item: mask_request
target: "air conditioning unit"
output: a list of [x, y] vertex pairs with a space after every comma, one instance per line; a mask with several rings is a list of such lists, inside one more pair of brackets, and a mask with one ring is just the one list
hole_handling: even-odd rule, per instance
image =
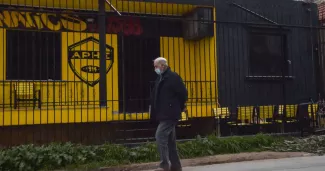
[[199, 40], [205, 37], [213, 37], [214, 35], [213, 11], [213, 8], [201, 7], [197, 7], [199, 8], [196, 8], [190, 12], [184, 15], [183, 26], [183, 38], [187, 40]]

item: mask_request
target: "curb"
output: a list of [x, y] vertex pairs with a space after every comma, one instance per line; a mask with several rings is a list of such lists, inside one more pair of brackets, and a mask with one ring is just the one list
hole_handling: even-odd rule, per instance
[[[237, 162], [250, 161], [258, 160], [275, 159], [287, 158], [300, 157], [314, 156], [313, 154], [300, 152], [271, 152], [265, 151], [267, 152], [255, 152], [249, 153], [229, 154], [213, 156], [203, 157], [192, 159], [186, 159], [182, 160], [182, 166], [185, 167], [197, 166], [208, 165], [216, 164], [229, 163]], [[134, 164], [121, 166], [111, 167], [105, 167], [98, 169], [101, 171], [139, 171], [156, 169], [158, 165], [158, 162], [152, 162], [154, 163], [150, 163]]]

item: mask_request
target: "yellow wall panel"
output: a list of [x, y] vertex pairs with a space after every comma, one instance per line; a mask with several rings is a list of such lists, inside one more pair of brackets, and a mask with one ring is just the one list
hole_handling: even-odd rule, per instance
[[[4, 58], [4, 57], [6, 53], [6, 30], [1, 28], [0, 29], [0, 41], [2, 42], [0, 46], [0, 57], [2, 57], [0, 61], [1, 66], [0, 73], [0, 80], [5, 80], [6, 78], [6, 58]], [[0, 91], [1, 93], [1, 89]]]
[[207, 99], [208, 101], [210, 97], [211, 99], [212, 100], [216, 100], [217, 94], [217, 86], [216, 67], [215, 40], [214, 38], [205, 38], [195, 43], [195, 54], [197, 61], [196, 59], [195, 74], [196, 78], [195, 79], [196, 81], [200, 81], [201, 83], [202, 84], [198, 85], [202, 91], [201, 91], [197, 93], [201, 93], [200, 97], [209, 98]]
[[[1, 28], [0, 29], [0, 40], [2, 43], [2, 45], [0, 45], [0, 63], [1, 67], [0, 72], [0, 80], [5, 80], [6, 78], [6, 57], [5, 59], [6, 51], [6, 30]], [[8, 95], [7, 91], [8, 92], [11, 92], [7, 90], [3, 87], [4, 85], [3, 81], [1, 84], [0, 82], [0, 104], [4, 104], [3, 103]]]
[[62, 109], [34, 110], [13, 110], [15, 111], [6, 110], [0, 113], [0, 126], [23, 125], [51, 124], [68, 123], [76, 123], [97, 122], [102, 122], [124, 120], [145, 120], [149, 118], [149, 113], [137, 114], [117, 114], [111, 115], [109, 108], [72, 108], [68, 109], [66, 108]]
[[[178, 4], [147, 2], [137, 2], [122, 0], [109, 0], [116, 9], [121, 12], [136, 13], [159, 14], [180, 15], [190, 11], [195, 6], [191, 5]], [[38, 7], [59, 8], [66, 9], [98, 10], [98, 0], [1, 0], [0, 4], [13, 5], [27, 6]], [[108, 4], [106, 4], [106, 11], [113, 11]]]
[[195, 67], [194, 51], [195, 49], [194, 42], [185, 40], [183, 38], [173, 37], [161, 37], [160, 40], [160, 48], [161, 56], [166, 58], [168, 61], [169, 66], [176, 72], [185, 80], [193, 80], [195, 79], [194, 74], [195, 73], [190, 71]]
[[212, 108], [216, 106], [217, 93], [216, 84], [217, 84], [216, 77], [215, 44], [214, 38], [206, 38], [198, 41], [184, 40], [183, 38], [169, 37], [160, 37], [160, 48], [161, 56], [165, 57], [168, 61], [169, 66], [182, 77], [186, 84], [189, 96], [189, 100], [187, 105], [189, 112], [189, 117], [201, 117], [212, 116]]

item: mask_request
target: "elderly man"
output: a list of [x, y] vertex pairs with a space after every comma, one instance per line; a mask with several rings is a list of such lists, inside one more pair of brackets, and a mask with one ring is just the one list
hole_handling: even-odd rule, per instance
[[152, 92], [150, 112], [150, 119], [159, 122], [158, 127], [156, 131], [156, 140], [158, 148], [160, 155], [161, 162], [157, 171], [181, 171], [182, 169], [176, 145], [176, 135], [175, 128], [179, 119], [181, 118], [181, 112], [185, 110], [185, 103], [187, 100], [187, 91], [182, 79], [177, 73], [171, 71], [171, 70], [168, 66], [166, 58], [160, 57], [154, 60], [154, 65], [155, 71], [158, 76], [155, 82], [154, 88]]

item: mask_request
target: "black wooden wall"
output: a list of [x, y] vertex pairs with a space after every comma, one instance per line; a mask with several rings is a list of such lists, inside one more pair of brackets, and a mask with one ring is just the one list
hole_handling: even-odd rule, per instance
[[[317, 30], [309, 27], [318, 25], [317, 5], [313, 4], [307, 4], [300, 2], [289, 0], [233, 0], [229, 1], [221, 0], [215, 0], [216, 10], [217, 24], [218, 83], [219, 101], [222, 106], [253, 105], [288, 104], [295, 104], [306, 101], [310, 98], [317, 99], [316, 79], [317, 73]], [[282, 30], [287, 34], [286, 43], [286, 53], [283, 57], [284, 61], [290, 60], [288, 71], [291, 77], [272, 79], [263, 79], [259, 78], [252, 79], [248, 77], [249, 65], [249, 46], [248, 42], [249, 26], [264, 25], [266, 24], [270, 27], [284, 28]], [[267, 21], [251, 13], [232, 4], [232, 2], [261, 15], [279, 24], [278, 25]]]

